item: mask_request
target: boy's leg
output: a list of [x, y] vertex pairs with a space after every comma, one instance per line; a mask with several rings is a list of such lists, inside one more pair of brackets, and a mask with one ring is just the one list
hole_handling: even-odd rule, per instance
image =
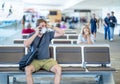
[[35, 70], [36, 69], [32, 66], [34, 65], [30, 65], [25, 67], [26, 76], [27, 84], [33, 84], [33, 81], [32, 74]]

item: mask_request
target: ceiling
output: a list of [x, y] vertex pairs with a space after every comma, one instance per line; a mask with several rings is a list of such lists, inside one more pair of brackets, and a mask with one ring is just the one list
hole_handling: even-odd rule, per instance
[[120, 0], [98, 0], [100, 1], [96, 0], [82, 0], [84, 1], [80, 2], [75, 5], [69, 8], [74, 9], [99, 9], [109, 7], [109, 8], [114, 7], [120, 7]]
[[30, 7], [33, 6], [37, 8], [38, 7], [41, 9], [58, 9], [62, 10], [67, 9], [73, 6], [82, 1], [84, 0], [23, 0], [23, 4], [24, 3], [26, 7]]
[[100, 1], [96, 0], [0, 0], [1, 3], [1, 1], [3, 2], [7, 1], [5, 2], [20, 2], [24, 3], [25, 7], [31, 7], [35, 8], [33, 7], [40, 9], [58, 9], [62, 10], [69, 9], [100, 9], [106, 7], [120, 7], [120, 0], [98, 0]]
[[66, 9], [100, 9], [106, 7], [120, 7], [120, 0], [99, 0], [101, 1], [95, 0], [23, 0], [24, 3], [28, 5], [32, 5], [41, 6], [41, 8], [44, 7], [42, 8], [47, 8], [50, 9], [48, 8], [59, 9], [63, 10]]

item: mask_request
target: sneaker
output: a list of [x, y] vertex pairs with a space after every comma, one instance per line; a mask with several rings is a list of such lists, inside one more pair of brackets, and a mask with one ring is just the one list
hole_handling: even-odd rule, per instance
[[111, 38], [110, 41], [113, 41], [113, 38]]

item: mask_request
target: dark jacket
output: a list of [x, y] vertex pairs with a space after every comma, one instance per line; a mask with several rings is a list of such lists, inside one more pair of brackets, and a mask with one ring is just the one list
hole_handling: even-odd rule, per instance
[[111, 27], [115, 27], [115, 25], [117, 22], [117, 20], [115, 16], [110, 16], [109, 20], [110, 20], [109, 26]]

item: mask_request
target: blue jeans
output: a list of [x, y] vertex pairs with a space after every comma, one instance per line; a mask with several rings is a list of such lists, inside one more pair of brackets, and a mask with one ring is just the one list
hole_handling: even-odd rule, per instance
[[110, 27], [110, 39], [113, 39], [114, 35], [114, 27]]
[[107, 25], [107, 28], [105, 25], [104, 30], [104, 39], [107, 39], [107, 35], [108, 36], [108, 40], [110, 40], [110, 29]]

